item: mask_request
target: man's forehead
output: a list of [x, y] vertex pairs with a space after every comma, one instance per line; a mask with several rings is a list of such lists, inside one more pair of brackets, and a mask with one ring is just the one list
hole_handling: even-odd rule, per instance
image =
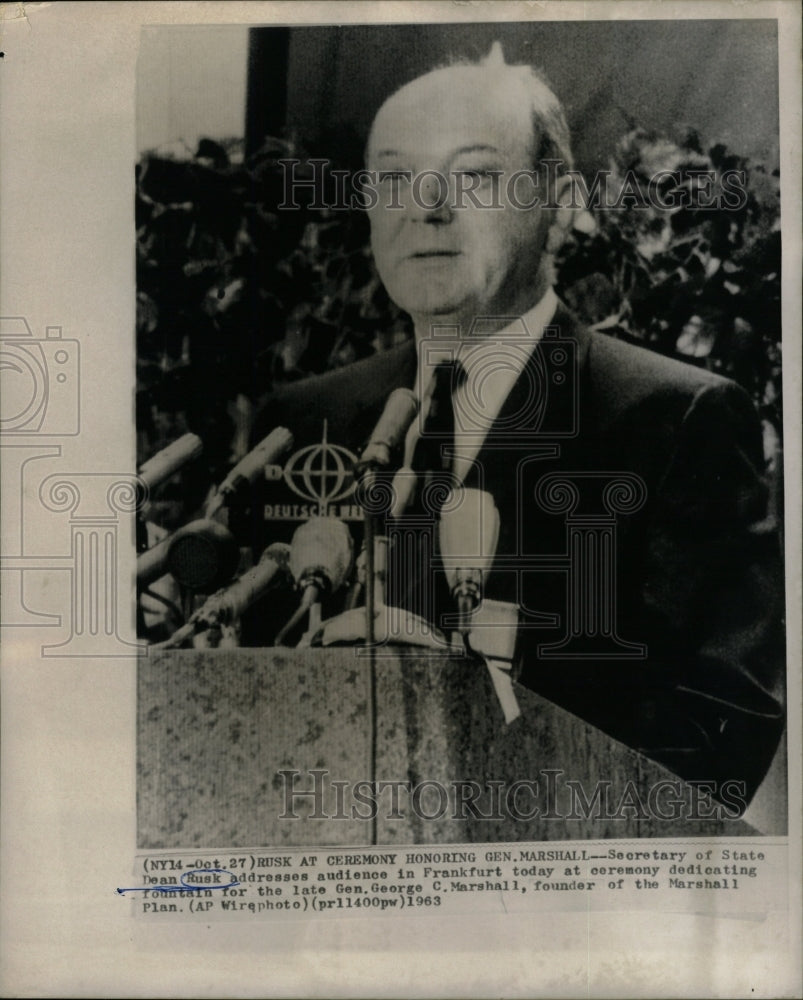
[[481, 67], [459, 66], [432, 72], [411, 82], [391, 96], [377, 113], [370, 135], [367, 152], [372, 161], [383, 154], [427, 152], [437, 150], [503, 151], [531, 144], [532, 120], [520, 90], [498, 73], [492, 73]]

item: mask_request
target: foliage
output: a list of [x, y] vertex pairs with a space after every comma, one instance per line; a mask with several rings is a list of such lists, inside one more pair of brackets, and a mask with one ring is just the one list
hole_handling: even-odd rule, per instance
[[[137, 402], [138, 450], [141, 461], [190, 429], [204, 440], [204, 458], [190, 474], [197, 481], [180, 485], [183, 496], [189, 490], [199, 504], [206, 485], [219, 481], [247, 447], [250, 410], [277, 381], [294, 379], [352, 362], [409, 335], [406, 318], [391, 304], [372, 267], [366, 221], [362, 214], [333, 209], [281, 208], [284, 197], [284, 161], [297, 155], [291, 143], [269, 138], [245, 163], [237, 141], [223, 145], [203, 140], [194, 156], [145, 154], [137, 169]], [[297, 178], [311, 177], [309, 165], [302, 161], [295, 169]], [[323, 191], [323, 203], [333, 204], [333, 192]]]
[[[558, 264], [560, 293], [582, 318], [597, 328], [718, 372], [738, 381], [750, 392], [764, 417], [781, 430], [780, 226], [779, 179], [760, 165], [752, 166], [719, 144], [704, 152], [698, 136], [692, 131], [677, 141], [634, 129], [618, 143], [611, 165], [607, 198], [595, 213], [586, 233], [575, 230], [562, 249]], [[649, 195], [650, 182], [666, 173], [657, 197]], [[683, 191], [687, 202], [674, 208], [654, 207], [682, 201]], [[701, 176], [713, 178], [701, 188]]]
[[[410, 325], [385, 294], [371, 263], [365, 213], [311, 207], [283, 208], [285, 168], [280, 161], [296, 157], [296, 177], [311, 176], [311, 167], [287, 141], [269, 138], [255, 154], [244, 160], [240, 142], [201, 142], [195, 155], [145, 154], [137, 168], [137, 421], [141, 461], [189, 429], [204, 439], [204, 461], [186, 475], [180, 489], [199, 503], [208, 484], [219, 481], [246, 448], [252, 409], [275, 383], [340, 366], [411, 336]], [[715, 192], [722, 192], [726, 171], [744, 171], [747, 195], [741, 207], [661, 209], [637, 204], [639, 197], [622, 198], [620, 206], [585, 212], [558, 257], [559, 292], [584, 320], [602, 330], [734, 377], [750, 391], [766, 419], [780, 430], [780, 235], [778, 177], [716, 145], [706, 152], [693, 132], [675, 140], [635, 130], [617, 145], [608, 183], [611, 190], [646, 191], [659, 170], [671, 171], [691, 185], [693, 170], [713, 171]], [[334, 193], [326, 190], [322, 202], [333, 205]]]

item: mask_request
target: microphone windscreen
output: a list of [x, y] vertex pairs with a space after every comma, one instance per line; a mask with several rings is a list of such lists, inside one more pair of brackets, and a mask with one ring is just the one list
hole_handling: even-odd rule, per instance
[[473, 569], [481, 571], [483, 580], [490, 569], [497, 549], [500, 523], [499, 514], [492, 496], [485, 491], [468, 488], [464, 488], [453, 492], [444, 505], [439, 522], [439, 545], [449, 586], [453, 589], [458, 580], [458, 571], [462, 569]]
[[345, 581], [351, 568], [353, 552], [353, 542], [349, 530], [342, 521], [331, 517], [315, 517], [301, 525], [296, 531], [292, 539], [289, 562], [290, 569], [297, 582], [307, 576], [320, 573], [327, 579], [333, 591], [339, 589]]
[[229, 582], [236, 571], [240, 557], [239, 548], [234, 537], [226, 527], [212, 520], [202, 519], [186, 525], [171, 537], [166, 568], [180, 584], [197, 593], [212, 593]]

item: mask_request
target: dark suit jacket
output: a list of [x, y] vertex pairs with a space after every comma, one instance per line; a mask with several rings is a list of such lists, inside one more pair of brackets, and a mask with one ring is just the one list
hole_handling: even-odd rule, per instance
[[[723, 378], [585, 329], [561, 306], [483, 445], [468, 484], [481, 486], [493, 494], [502, 519], [498, 555], [525, 568], [490, 574], [487, 596], [517, 602], [522, 612], [515, 667], [521, 682], [629, 745], [662, 762], [687, 780], [744, 781], [750, 798], [765, 774], [783, 729], [784, 651], [780, 550], [774, 526], [768, 519], [761, 431], [752, 403], [740, 388]], [[645, 499], [639, 510], [616, 518], [615, 560], [616, 628], [620, 639], [646, 647], [645, 657], [615, 656], [592, 659], [540, 654], [566, 634], [568, 576], [560, 564], [569, 544], [566, 513], [547, 510], [537, 496], [539, 482], [548, 474], [573, 478], [579, 489], [579, 514], [600, 512], [600, 486], [622, 472], [643, 485]], [[267, 401], [255, 431], [257, 439], [278, 423], [293, 430], [298, 447], [320, 440], [322, 420], [328, 420], [328, 437], [357, 453], [364, 445], [393, 387], [413, 385], [417, 362], [415, 348], [409, 344], [342, 369], [281, 388]], [[551, 571], [535, 565], [528, 557], [553, 557]], [[543, 624], [551, 612], [555, 624]]]

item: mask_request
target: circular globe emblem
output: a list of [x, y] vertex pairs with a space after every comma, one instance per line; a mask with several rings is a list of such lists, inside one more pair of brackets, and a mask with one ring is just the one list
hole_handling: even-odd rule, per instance
[[300, 497], [315, 502], [324, 507], [346, 497], [355, 490], [353, 468], [356, 458], [348, 449], [328, 442], [325, 424], [322, 442], [301, 449], [291, 456], [284, 467], [283, 477], [289, 488]]

